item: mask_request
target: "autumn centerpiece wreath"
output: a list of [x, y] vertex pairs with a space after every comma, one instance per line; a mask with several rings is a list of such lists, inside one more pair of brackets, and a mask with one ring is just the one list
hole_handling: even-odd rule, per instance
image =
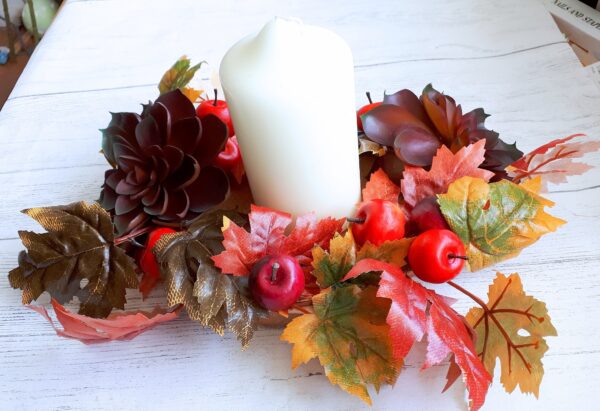
[[[23, 210], [47, 231], [43, 233], [19, 231], [25, 250], [20, 253], [17, 267], [8, 274], [11, 286], [22, 290], [23, 303], [45, 316], [59, 335], [89, 343], [131, 338], [158, 324], [176, 318], [183, 309], [191, 319], [219, 334], [231, 330], [246, 348], [257, 326], [278, 317], [285, 326], [280, 339], [292, 343], [292, 368], [318, 357], [330, 382], [370, 403], [368, 385], [394, 384], [414, 343], [426, 341], [424, 368], [449, 360], [446, 389], [461, 375], [467, 387], [470, 407], [474, 410], [481, 408], [499, 358], [502, 385], [510, 393], [518, 386], [523, 392], [537, 395], [543, 374], [542, 357], [548, 349], [545, 337], [557, 335], [544, 303], [525, 293], [519, 274], [496, 274], [486, 298], [475, 296], [453, 280], [464, 267], [474, 272], [518, 255], [521, 250], [566, 222], [545, 212], [553, 203], [540, 195], [547, 182], [564, 183], [568, 175], [584, 173], [590, 167], [572, 160], [600, 147], [600, 143], [575, 135], [550, 142], [525, 155], [485, 126], [486, 113], [480, 108], [465, 113], [457, 102], [428, 85], [419, 97], [403, 89], [359, 110], [359, 146], [363, 190], [356, 214], [344, 219], [295, 216], [253, 204], [226, 102], [187, 86], [198, 68], [182, 57], [160, 80], [160, 96], [137, 113], [115, 113], [102, 134], [102, 151], [109, 164], [99, 201]], [[151, 313], [114, 311], [126, 309], [126, 289], [139, 288], [145, 297], [158, 285], [165, 288], [166, 306]], [[474, 307], [463, 316], [452, 308], [453, 301], [428, 288], [426, 283], [446, 283], [474, 301]], [[42, 305], [30, 305], [44, 292], [49, 294], [59, 328]], [[78, 314], [62, 305], [79, 302]]]

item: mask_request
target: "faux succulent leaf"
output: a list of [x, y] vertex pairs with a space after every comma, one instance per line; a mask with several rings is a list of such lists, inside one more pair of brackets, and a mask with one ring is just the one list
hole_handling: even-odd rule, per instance
[[400, 193], [400, 189], [388, 176], [382, 169], [379, 169], [373, 173], [372, 173], [362, 192], [362, 197], [363, 201], [368, 201], [374, 199], [381, 199], [394, 202], [398, 202]]
[[462, 240], [469, 258], [468, 265], [472, 272], [519, 254], [522, 249], [534, 243], [543, 235], [553, 231], [566, 222], [546, 213], [543, 207], [554, 205], [550, 201], [543, 198], [533, 191], [534, 184], [518, 185], [506, 180], [494, 183], [487, 183], [481, 179], [470, 177], [463, 177], [450, 185], [447, 194], [438, 195], [438, 202], [445, 218], [452, 229]]
[[541, 359], [548, 349], [545, 337], [558, 335], [552, 324], [544, 303], [524, 293], [519, 274], [513, 274], [507, 277], [499, 273], [488, 291], [488, 301], [486, 308], [474, 307], [467, 313], [466, 320], [477, 332], [477, 341], [476, 345], [478, 354], [489, 373], [493, 375], [497, 359], [500, 360], [501, 375], [500, 380], [507, 392], [512, 392], [518, 385], [522, 393], [532, 393], [537, 397], [539, 393], [539, 388], [544, 372]]
[[382, 104], [370, 110], [361, 116], [364, 132], [368, 139], [382, 145], [388, 146], [392, 146], [396, 135], [407, 128], [414, 128], [422, 130], [427, 133], [432, 134], [427, 124], [423, 123], [419, 117], [405, 108], [396, 105], [388, 104]]
[[170, 69], [165, 72], [159, 83], [158, 88], [161, 95], [176, 89], [181, 89], [187, 86], [194, 76], [197, 71], [204, 62], [201, 62], [196, 65], [192, 66], [189, 58], [182, 56], [176, 61]]
[[423, 199], [433, 195], [445, 193], [451, 183], [460, 178], [466, 176], [480, 178], [487, 182], [495, 173], [479, 168], [480, 164], [484, 161], [485, 149], [485, 141], [480, 141], [460, 149], [455, 155], [445, 146], [440, 147], [432, 162], [431, 169], [427, 171], [420, 167], [406, 166], [401, 183], [403, 199], [410, 205], [414, 206]]
[[366, 259], [357, 263], [343, 280], [348, 280], [368, 272], [381, 271], [381, 276], [377, 296], [391, 300], [391, 306], [386, 320], [389, 325], [393, 357], [399, 364], [408, 354], [415, 342], [421, 341], [427, 333], [427, 351], [424, 369], [444, 361], [449, 355], [453, 355], [453, 362], [449, 371], [458, 376], [461, 372], [469, 394], [470, 409], [477, 410], [482, 406], [492, 378], [477, 357], [470, 330], [463, 317], [450, 307], [451, 301], [407, 277], [398, 266], [379, 261]]
[[163, 236], [157, 243], [154, 249], [161, 267], [167, 293], [168, 305], [172, 307], [183, 304], [190, 318], [222, 335], [227, 327], [236, 335], [245, 348], [250, 341], [259, 318], [266, 316], [266, 311], [257, 306], [249, 295], [244, 280], [224, 274], [214, 266], [211, 257], [223, 250], [221, 226], [224, 216], [233, 223], [243, 225], [245, 221], [238, 213], [219, 210], [206, 213], [194, 220], [187, 231]]
[[53, 298], [51, 302], [57, 321], [63, 326], [62, 330], [55, 325], [48, 312], [44, 306], [27, 306], [31, 309], [39, 313], [48, 321], [59, 336], [76, 339], [86, 344], [90, 344], [120, 340], [130, 340], [161, 323], [177, 319], [179, 311], [167, 311], [157, 308], [150, 313], [139, 311], [134, 312], [114, 313], [105, 319], [98, 319], [70, 312]]
[[362, 289], [354, 284], [346, 287], [326, 290], [313, 297], [314, 314], [305, 314], [292, 320], [281, 335], [281, 339], [293, 344], [292, 355], [292, 364], [293, 368], [314, 358], [318, 358], [329, 380], [351, 394], [355, 395], [371, 405], [371, 401], [367, 388], [371, 383], [378, 392], [382, 384], [394, 384], [400, 371], [392, 356], [388, 325], [385, 320], [390, 305], [389, 300], [376, 297], [376, 286]]
[[299, 216], [295, 222], [289, 214], [253, 205], [249, 214], [250, 226], [250, 232], [239, 226], [234, 222], [225, 220], [223, 228], [223, 245], [225, 250], [212, 258], [216, 266], [225, 273], [240, 276], [248, 275], [253, 265], [260, 259], [268, 255], [285, 254], [296, 257], [302, 265], [310, 264], [310, 251], [315, 245], [326, 247], [335, 233], [340, 231], [343, 221], [330, 218], [318, 220], [314, 214]]
[[9, 272], [9, 280], [12, 288], [20, 288], [23, 292], [22, 299], [24, 304], [29, 304], [46, 291], [62, 305], [77, 297], [81, 303], [79, 313], [91, 317], [107, 317], [113, 308], [124, 309], [126, 288], [136, 288], [138, 284], [134, 261], [120, 248], [114, 245], [113, 227], [109, 213], [96, 203], [79, 202], [64, 206], [44, 207], [27, 209], [22, 211], [38, 222], [48, 232], [40, 234], [28, 231], [20, 231], [19, 235], [27, 251], [22, 251], [19, 256], [19, 266]]
[[587, 153], [600, 150], [600, 141], [582, 141], [579, 137], [585, 137], [585, 134], [576, 134], [565, 138], [554, 140], [539, 147], [521, 158], [512, 164], [509, 173], [515, 182], [524, 181], [539, 176], [541, 177], [544, 187], [549, 183], [557, 184], [566, 183], [568, 176], [582, 174], [592, 168], [590, 165], [580, 162], [573, 161], [573, 159], [582, 157]]

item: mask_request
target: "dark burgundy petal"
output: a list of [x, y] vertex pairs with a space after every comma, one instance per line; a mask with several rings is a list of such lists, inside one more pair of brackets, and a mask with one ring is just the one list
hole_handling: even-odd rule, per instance
[[105, 173], [105, 185], [106, 185], [114, 190], [115, 190], [118, 184], [125, 176], [123, 172], [119, 170], [115, 170], [111, 169], [112, 170], [107, 170]]
[[144, 187], [142, 187], [135, 185], [130, 184], [124, 179], [122, 179], [118, 184], [115, 190], [117, 194], [122, 195], [133, 195], [141, 191]]
[[200, 120], [196, 117], [191, 117], [179, 121], [173, 124], [171, 133], [171, 137], [167, 142], [168, 145], [174, 146], [180, 149], [184, 152], [188, 154], [194, 153], [201, 139], [203, 129]]
[[157, 124], [154, 118], [150, 116], [142, 120], [138, 125], [135, 132], [136, 139], [140, 147], [145, 151], [150, 147], [156, 145], [160, 146], [162, 143], [160, 132]]
[[173, 124], [185, 118], [191, 117], [195, 117], [195, 110], [194, 106], [186, 96], [182, 94], [180, 90], [178, 89], [161, 95], [156, 101], [163, 104], [170, 112], [172, 124]]
[[383, 104], [374, 108], [361, 116], [364, 131], [368, 138], [373, 141], [383, 145], [390, 146], [394, 145], [394, 140], [399, 131], [405, 128], [416, 127], [429, 131], [428, 127], [410, 112], [397, 106], [388, 104]]
[[102, 189], [100, 196], [99, 202], [102, 207], [107, 210], [113, 210], [115, 207], [117, 196], [116, 192], [112, 188], [105, 184]]
[[201, 120], [202, 126], [202, 134], [200, 142], [196, 150], [195, 156], [201, 166], [202, 166], [212, 163], [213, 159], [223, 150], [227, 141], [228, 135], [227, 125], [214, 115], [208, 115]]
[[147, 170], [142, 167], [136, 166], [135, 166], [134, 170], [136, 182], [139, 184], [144, 184], [148, 182], [149, 178], [149, 174]]
[[177, 170], [181, 165], [184, 159], [185, 154], [182, 150], [176, 147], [170, 145], [163, 147], [163, 157], [169, 165], [170, 170]]
[[146, 192], [142, 198], [142, 204], [145, 206], [151, 206], [155, 204], [158, 200], [161, 193], [161, 187], [159, 186], [153, 186], [155, 187], [150, 187], [148, 191]]
[[189, 155], [185, 155], [181, 165], [167, 180], [163, 182], [163, 185], [171, 190], [178, 191], [190, 185], [197, 179], [201, 169], [195, 158]]
[[183, 218], [187, 215], [190, 205], [190, 200], [188, 195], [185, 191], [181, 190], [179, 191], [171, 191], [169, 195], [166, 210], [164, 214], [167, 218], [172, 219]]
[[384, 94], [383, 104], [389, 104], [397, 106], [411, 113], [415, 117], [431, 128], [431, 124], [420, 100], [413, 92], [407, 89], [403, 89], [393, 94]]
[[123, 195], [119, 195], [116, 201], [115, 210], [116, 215], [120, 215], [125, 214], [133, 210], [139, 206], [139, 201], [134, 200], [129, 196]]
[[141, 117], [138, 114], [129, 112], [123, 112], [119, 113], [111, 113], [111, 120], [108, 127], [114, 127], [122, 131], [122, 135], [134, 135], [136, 126], [141, 121]]
[[139, 208], [122, 215], [115, 215], [113, 221], [115, 225], [116, 229], [118, 235], [122, 235], [132, 231], [137, 228], [143, 227], [149, 220], [149, 216], [145, 214], [141, 208]]
[[186, 190], [190, 198], [190, 210], [194, 212], [202, 212], [220, 203], [225, 199], [229, 192], [229, 181], [225, 172], [221, 169], [216, 167], [209, 166], [201, 169], [200, 174], [193, 184], [189, 186]]
[[160, 216], [164, 214], [169, 200], [169, 195], [168, 191], [163, 188], [159, 191], [159, 195], [156, 201], [152, 205], [144, 207], [144, 211], [148, 214], [154, 216]]
[[161, 141], [165, 142], [169, 141], [170, 137], [172, 123], [170, 114], [166, 107], [160, 102], [157, 102], [148, 109], [150, 115], [154, 118], [158, 127], [161, 137]]
[[399, 158], [406, 163], [416, 166], [427, 166], [431, 165], [434, 156], [441, 144], [437, 137], [422, 129], [416, 128], [405, 128], [396, 137], [394, 144], [394, 151]]

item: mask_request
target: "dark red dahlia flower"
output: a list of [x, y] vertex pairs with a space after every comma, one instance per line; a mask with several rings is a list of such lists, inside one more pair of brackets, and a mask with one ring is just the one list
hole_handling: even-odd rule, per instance
[[229, 193], [229, 181], [224, 171], [212, 165], [213, 160], [223, 148], [227, 139], [227, 126], [215, 116], [208, 116], [200, 121], [196, 116], [193, 104], [178, 89], [162, 95], [152, 104], [145, 105], [141, 115], [134, 113], [112, 113], [112, 118], [107, 128], [102, 130], [103, 138], [102, 146], [104, 155], [113, 168], [106, 172], [100, 200], [101, 205], [114, 214], [114, 223], [118, 234], [122, 235], [143, 227], [151, 222], [156, 224], [175, 223], [192, 218], [223, 201]]

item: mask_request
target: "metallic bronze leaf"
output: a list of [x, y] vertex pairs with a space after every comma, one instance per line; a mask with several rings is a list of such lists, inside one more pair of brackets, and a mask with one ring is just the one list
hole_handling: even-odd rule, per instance
[[258, 319], [266, 317], [268, 313], [256, 305], [247, 292], [247, 278], [237, 278], [224, 274], [214, 266], [211, 257], [223, 251], [221, 227], [225, 216], [241, 227], [248, 222], [242, 215], [232, 211], [214, 210], [206, 213], [195, 219], [187, 231], [164, 236], [157, 243], [153, 250], [157, 256], [167, 291], [168, 305], [172, 307], [181, 304], [185, 307], [190, 318], [222, 335], [227, 328], [233, 332], [241, 342], [244, 348], [248, 345], [257, 326]]
[[19, 256], [19, 266], [9, 272], [9, 282], [13, 288], [19, 288], [23, 291], [22, 298], [24, 304], [29, 304], [46, 291], [61, 304], [67, 303], [76, 297], [82, 302], [78, 313], [99, 319], [107, 316], [113, 308], [124, 309], [126, 288], [137, 288], [138, 283], [133, 260], [121, 249], [114, 244], [113, 227], [109, 213], [96, 203], [79, 202], [64, 206], [33, 208], [22, 211], [38, 222], [48, 232], [40, 234], [28, 231], [20, 231], [19, 235], [27, 251], [22, 251]]

